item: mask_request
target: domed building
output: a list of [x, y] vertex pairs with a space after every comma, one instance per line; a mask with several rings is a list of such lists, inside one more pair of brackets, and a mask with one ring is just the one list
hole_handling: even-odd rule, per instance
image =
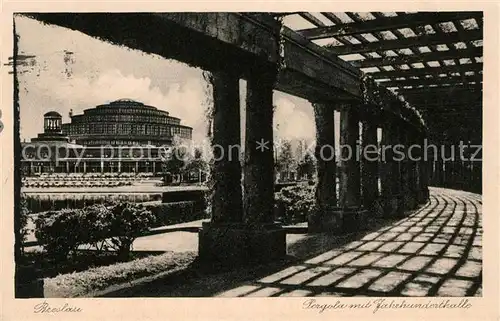
[[84, 110], [83, 114], [77, 115], [71, 115], [71, 123], [62, 124], [62, 132], [78, 144], [89, 146], [101, 146], [105, 145], [118, 146], [143, 145], [152, 145], [157, 146], [170, 145], [174, 136], [178, 136], [182, 139], [190, 140], [192, 137], [192, 127], [180, 125], [181, 119], [170, 116], [168, 112], [160, 110], [155, 107], [146, 105], [140, 102], [129, 99], [120, 99], [107, 104], [103, 104], [93, 108]]
[[[158, 173], [162, 171], [162, 153], [172, 145], [174, 137], [178, 136], [182, 140], [192, 140], [192, 128], [180, 124], [180, 119], [169, 115], [169, 113], [130, 99], [120, 99], [107, 104], [98, 105], [94, 108], [84, 110], [83, 114], [75, 115], [70, 112], [71, 122], [62, 124], [62, 115], [55, 111], [50, 111], [44, 114], [44, 132], [39, 134], [29, 142], [22, 142], [23, 157], [21, 161], [23, 173], [28, 176], [44, 173], [76, 173], [135, 172]], [[144, 157], [139, 157], [141, 153], [145, 153]]]

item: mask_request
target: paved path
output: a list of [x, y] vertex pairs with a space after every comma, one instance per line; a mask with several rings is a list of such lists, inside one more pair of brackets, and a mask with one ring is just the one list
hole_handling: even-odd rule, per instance
[[[458, 191], [433, 188], [431, 192], [431, 202], [405, 218], [380, 228], [376, 228], [358, 239], [341, 242], [327, 235], [294, 235], [295, 238], [308, 238], [314, 242], [300, 242], [292, 254], [308, 258], [284, 265], [266, 269], [256, 268], [204, 276], [191, 280], [185, 280], [176, 285], [162, 280], [131, 291], [126, 296], [221, 296], [225, 297], [268, 296], [481, 296], [482, 272], [482, 250], [481, 246], [482, 228], [481, 220], [482, 206], [480, 195]], [[322, 250], [308, 257], [304, 254], [316, 244], [323, 246]], [[288, 235], [287, 242], [293, 241]], [[289, 255], [292, 247], [288, 244]]]
[[394, 224], [370, 234], [341, 248], [332, 250], [263, 278], [243, 284], [218, 295], [225, 296], [308, 296], [313, 295], [356, 296], [462, 296], [481, 295], [481, 273], [482, 263], [481, 240], [482, 233], [481, 216], [481, 203], [478, 195], [442, 189], [433, 189], [430, 204], [409, 217]]

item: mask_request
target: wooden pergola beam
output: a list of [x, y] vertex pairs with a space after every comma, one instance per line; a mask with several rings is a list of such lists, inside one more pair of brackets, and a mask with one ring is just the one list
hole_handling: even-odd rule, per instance
[[330, 38], [332, 37], [352, 35], [397, 29], [429, 24], [475, 18], [480, 15], [480, 12], [420, 12], [422, 13], [406, 14], [394, 17], [380, 18], [359, 22], [348, 23], [331, 26], [326, 26], [315, 28], [303, 29], [296, 31], [310, 40]]
[[304, 19], [316, 26], [322, 27], [326, 26], [323, 22], [310, 13], [306, 12], [300, 12], [299, 15]]
[[482, 77], [473, 76], [459, 77], [452, 77], [448, 76], [450, 77], [432, 78], [418, 79], [396, 80], [387, 81], [381, 82], [376, 82], [380, 85], [387, 87], [395, 87], [412, 86], [429, 85], [433, 85], [452, 84], [450, 85], [460, 84], [466, 81], [467, 83], [474, 82], [478, 83], [482, 81]]
[[283, 17], [296, 14], [301, 13], [299, 12], [271, 12], [270, 14], [275, 17]]
[[460, 110], [473, 110], [477, 111], [477, 108], [481, 108], [482, 104], [482, 100], [474, 100], [464, 101], [457, 99], [458, 100], [435, 101], [423, 101], [425, 100], [418, 101], [408, 101], [414, 106], [422, 111], [434, 110], [432, 109], [444, 107], [449, 109], [450, 108], [457, 108]]
[[482, 105], [482, 99], [474, 99], [462, 100], [458, 98], [456, 99], [435, 100], [415, 99], [409, 99], [405, 97], [408, 102], [413, 106], [417, 107], [418, 106], [423, 106], [422, 109], [423, 110], [437, 106], [467, 106]]
[[397, 91], [398, 93], [406, 96], [410, 94], [425, 95], [437, 94], [446, 95], [454, 95], [458, 93], [464, 92], [471, 93], [482, 93], [482, 84], [468, 84], [464, 85], [442, 85], [435, 87], [410, 88], [398, 88]]
[[467, 42], [484, 38], [482, 30], [475, 29], [465, 32], [453, 32], [442, 34], [434, 34], [411, 37], [404, 39], [379, 41], [366, 44], [358, 44], [338, 46], [326, 46], [329, 50], [338, 55], [344, 55], [360, 53], [364, 53], [382, 50], [404, 49], [406, 48], [418, 46], [426, 46], [434, 44], [451, 44], [459, 42]]
[[483, 64], [482, 63], [478, 64], [468, 64], [456, 66], [445, 66], [437, 67], [425, 68], [402, 70], [385, 71], [369, 73], [368, 75], [375, 79], [382, 79], [391, 78], [406, 77], [428, 75], [434, 75], [452, 73], [457, 73], [472, 71], [477, 72], [483, 70]]
[[459, 58], [483, 57], [483, 47], [472, 47], [474, 48], [461, 49], [454, 52], [449, 51], [435, 52], [422, 53], [418, 55], [398, 56], [393, 57], [375, 58], [360, 60], [356, 60], [348, 61], [354, 66], [360, 68], [367, 68], [383, 66], [408, 64], [431, 61], [435, 61]]

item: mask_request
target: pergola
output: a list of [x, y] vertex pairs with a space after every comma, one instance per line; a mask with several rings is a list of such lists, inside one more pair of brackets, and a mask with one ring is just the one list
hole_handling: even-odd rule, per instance
[[[297, 12], [275, 13], [274, 16], [282, 19], [284, 25], [315, 43], [324, 47], [340, 58], [358, 68], [378, 84], [402, 96], [409, 104], [420, 112], [429, 130], [430, 137], [437, 142], [448, 142], [469, 141], [481, 144], [483, 43], [483, 12], [325, 12], [317, 13]], [[311, 25], [308, 29], [293, 26], [305, 22]]]
[[[222, 12], [218, 13], [42, 13], [28, 14], [41, 21], [76, 30], [105, 41], [184, 62], [210, 72], [213, 91], [212, 144], [225, 148], [227, 157], [214, 163], [211, 212], [211, 221], [203, 225], [199, 235], [199, 255], [201, 260], [240, 263], [250, 260], [265, 261], [282, 257], [286, 252], [286, 231], [274, 221], [274, 158], [272, 148], [259, 148], [259, 142], [273, 143], [273, 91], [278, 90], [309, 100], [314, 110], [316, 131], [316, 155], [321, 156], [322, 147], [336, 146], [334, 112], [340, 112], [340, 144], [354, 151], [360, 144], [367, 147], [377, 145], [378, 128], [382, 129], [382, 146], [424, 146], [427, 138], [436, 145], [457, 146], [460, 142], [481, 144], [482, 72], [482, 12], [356, 13], [243, 13]], [[481, 164], [456, 160], [410, 159], [409, 147], [403, 160], [397, 160], [391, 150], [386, 160], [350, 157], [344, 148], [340, 152], [343, 159], [337, 168], [334, 147], [325, 158], [317, 156], [316, 210], [308, 219], [308, 231], [313, 232], [344, 233], [365, 227], [371, 214], [394, 218], [403, 217], [429, 200], [429, 185], [459, 188], [481, 186]], [[240, 127], [240, 79], [246, 79], [245, 128]], [[235, 149], [229, 147], [245, 143], [245, 158], [243, 166]], [[308, 29], [294, 25], [299, 21], [310, 23]], [[336, 177], [339, 177], [339, 198], [336, 192]], [[241, 131], [245, 129], [245, 139], [241, 139]]]

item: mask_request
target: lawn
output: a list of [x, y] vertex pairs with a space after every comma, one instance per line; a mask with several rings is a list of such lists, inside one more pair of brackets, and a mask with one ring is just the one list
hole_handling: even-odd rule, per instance
[[119, 285], [145, 277], [176, 271], [185, 268], [191, 264], [198, 255], [194, 252], [133, 252], [128, 261], [124, 262], [118, 262], [114, 253], [104, 253], [97, 255], [92, 251], [80, 251], [75, 257], [63, 263], [49, 262], [41, 252], [26, 254], [25, 259], [35, 266], [39, 279], [43, 279], [44, 297], [83, 297], [90, 296], [109, 287]]

